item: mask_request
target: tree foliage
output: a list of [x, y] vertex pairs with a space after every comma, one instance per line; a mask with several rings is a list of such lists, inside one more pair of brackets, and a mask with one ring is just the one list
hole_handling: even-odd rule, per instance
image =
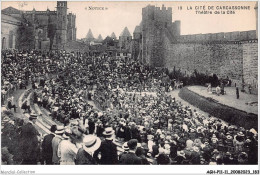
[[50, 23], [49, 22], [48, 29], [48, 38], [50, 38], [50, 49], [52, 49], [52, 44], [53, 46], [54, 39], [56, 32], [56, 24]]
[[26, 49], [30, 49], [34, 48], [34, 37], [33, 32], [34, 34], [33, 27], [34, 26], [25, 25], [27, 24], [23, 24], [20, 26], [19, 27], [17, 31], [17, 47], [20, 51], [21, 48], [21, 50]]
[[114, 46], [115, 44], [115, 43], [114, 39], [108, 36], [103, 40], [103, 44], [107, 44], [107, 46]]

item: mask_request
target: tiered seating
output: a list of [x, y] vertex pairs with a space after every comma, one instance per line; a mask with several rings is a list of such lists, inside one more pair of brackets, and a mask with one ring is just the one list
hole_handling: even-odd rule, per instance
[[[55, 125], [53, 124], [59, 125], [63, 125], [58, 121], [54, 121], [52, 120], [50, 115], [51, 113], [44, 108], [43, 107], [39, 107], [37, 104], [33, 104], [31, 103], [32, 99], [32, 95], [33, 93], [32, 89], [28, 89], [24, 91], [19, 98], [18, 103], [19, 107], [21, 108], [22, 105], [25, 100], [27, 100], [27, 104], [30, 106], [32, 114], [33, 113], [38, 114], [38, 116], [36, 124], [36, 129], [43, 135], [49, 134], [50, 132], [51, 125]], [[124, 151], [122, 148], [123, 143], [115, 139], [114, 143], [117, 145], [118, 154], [122, 153]], [[94, 106], [95, 108], [95, 109], [99, 110], [95, 105], [93, 102], [87, 102], [90, 104]], [[147, 158], [147, 160], [151, 163], [155, 161], [151, 158]], [[30, 115], [31, 114], [26, 113], [24, 114], [28, 119]]]
[[[24, 101], [27, 100], [27, 103], [30, 107], [30, 99], [32, 95], [32, 89], [28, 89], [24, 91], [20, 96], [18, 100], [18, 104], [19, 108], [21, 108]], [[43, 124], [39, 121], [37, 121], [36, 124], [36, 128], [40, 133], [44, 135], [45, 134], [46, 134], [50, 133], [49, 129], [48, 129], [42, 125]], [[30, 114], [26, 113], [24, 114], [23, 115], [27, 117], [28, 120], [30, 116]], [[32, 108], [31, 106], [31, 108], [31, 112], [35, 112]]]

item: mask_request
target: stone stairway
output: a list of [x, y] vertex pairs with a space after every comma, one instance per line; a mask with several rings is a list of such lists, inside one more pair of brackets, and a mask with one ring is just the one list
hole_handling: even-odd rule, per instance
[[[21, 95], [18, 100], [18, 107], [21, 108], [23, 103], [23, 102], [27, 100], [27, 104], [31, 107], [32, 112], [35, 112], [32, 108], [30, 100], [32, 95], [32, 93], [31, 89], [27, 89], [29, 90], [25, 90]], [[40, 134], [44, 135], [50, 133], [49, 128], [48, 130], [45, 126], [44, 128], [42, 121], [41, 123], [41, 120], [37, 120], [36, 125], [35, 124], [36, 129], [40, 132]], [[23, 113], [25, 114], [21, 114], [25, 116], [28, 121], [30, 116], [28, 113]]]

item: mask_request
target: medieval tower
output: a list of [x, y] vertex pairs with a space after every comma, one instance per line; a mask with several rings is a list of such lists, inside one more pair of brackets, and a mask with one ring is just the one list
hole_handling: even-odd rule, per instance
[[175, 39], [179, 37], [180, 33], [180, 21], [178, 21], [172, 22], [172, 8], [170, 7], [166, 8], [163, 4], [162, 8], [149, 5], [148, 6], [142, 9], [142, 21], [141, 25], [142, 31], [138, 31], [141, 32], [142, 40], [141, 56], [142, 62], [147, 63], [151, 66], [159, 67], [163, 67], [164, 65], [164, 60], [162, 59], [164, 56], [163, 44], [164, 40], [164, 35], [166, 35], [174, 41]]
[[[171, 71], [179, 71], [186, 76], [191, 76], [196, 72], [207, 75], [215, 74], [220, 78], [224, 79], [228, 78], [232, 81], [232, 85], [240, 86], [250, 86], [252, 93], [257, 93], [258, 87], [258, 37], [257, 30], [243, 31], [225, 32], [187, 35], [181, 35], [181, 21], [176, 21], [172, 22], [172, 8], [170, 7], [166, 8], [163, 4], [162, 8], [149, 5], [142, 9], [142, 21], [140, 25], [136, 27], [134, 34], [133, 49], [132, 54], [134, 58], [153, 67], [164, 67]], [[257, 4], [255, 5], [256, 15], [256, 20], [258, 15], [257, 12]]]
[[56, 35], [56, 41], [57, 49], [64, 49], [67, 42], [67, 1], [57, 1], [57, 18]]

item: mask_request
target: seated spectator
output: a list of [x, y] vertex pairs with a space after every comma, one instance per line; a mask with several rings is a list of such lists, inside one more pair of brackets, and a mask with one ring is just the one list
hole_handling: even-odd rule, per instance
[[8, 100], [8, 105], [7, 106], [9, 110], [10, 108], [10, 111], [13, 107], [14, 111], [15, 112], [16, 112], [16, 108], [17, 108], [15, 104], [12, 104], [12, 101], [10, 97]]
[[21, 109], [23, 109], [25, 114], [26, 110], [28, 113], [31, 113], [31, 110], [29, 105], [27, 105], [27, 100], [22, 104]]

